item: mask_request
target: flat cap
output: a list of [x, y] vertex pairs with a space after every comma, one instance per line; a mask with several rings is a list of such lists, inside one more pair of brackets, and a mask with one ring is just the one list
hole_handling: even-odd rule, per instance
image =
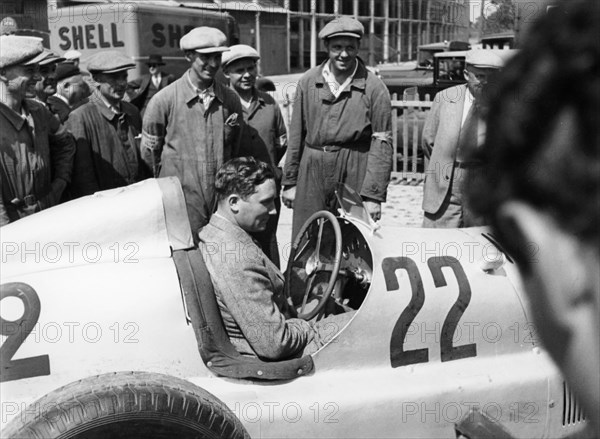
[[364, 26], [357, 20], [347, 16], [341, 16], [327, 23], [319, 33], [318, 37], [323, 40], [328, 39], [333, 37], [344, 36], [352, 37], [360, 39], [364, 36]]
[[135, 68], [135, 63], [128, 57], [119, 51], [103, 51], [95, 54], [88, 58], [87, 63], [87, 70], [91, 73], [115, 73]]
[[0, 38], [0, 68], [9, 67], [15, 65], [28, 65], [37, 63], [44, 58], [43, 53], [43, 47], [41, 38], [27, 36], [3, 35]]
[[43, 58], [42, 57], [39, 61], [40, 66], [47, 65], [55, 63], [59, 63], [66, 60], [66, 59], [55, 54], [51, 51], [47, 49], [44, 49], [42, 54]]
[[256, 60], [260, 59], [260, 56], [256, 50], [250, 46], [242, 44], [237, 44], [239, 45], [234, 45], [229, 48], [229, 51], [225, 52], [222, 57], [222, 66], [225, 67], [229, 64], [240, 59], [247, 58], [251, 59]]
[[469, 65], [479, 68], [486, 69], [498, 69], [502, 68], [504, 64], [504, 60], [498, 55], [494, 51], [485, 49], [474, 49], [466, 52], [465, 58], [465, 62]]
[[81, 52], [77, 51], [78, 50], [71, 49], [64, 53], [64, 55], [63, 55], [66, 60], [73, 60], [81, 58], [82, 55]]
[[225, 52], [229, 50], [226, 35], [217, 28], [207, 27], [198, 27], [193, 29], [181, 38], [180, 43], [180, 48], [183, 50], [193, 50], [199, 53], [210, 53]]
[[79, 68], [70, 62], [62, 62], [57, 65], [56, 69], [56, 73], [55, 73], [57, 81], [61, 81], [68, 78], [82, 74]]

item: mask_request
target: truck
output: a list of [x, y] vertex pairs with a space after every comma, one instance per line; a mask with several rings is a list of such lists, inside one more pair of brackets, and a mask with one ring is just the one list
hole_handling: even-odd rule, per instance
[[387, 86], [391, 93], [397, 93], [401, 94], [407, 87], [421, 86], [433, 82], [435, 54], [453, 51], [464, 51], [470, 49], [470, 43], [459, 41], [445, 41], [436, 43], [426, 44], [418, 46], [417, 60], [397, 63], [385, 63], [379, 64], [376, 68], [377, 74]]
[[150, 54], [160, 54], [167, 65], [165, 70], [178, 77], [190, 66], [179, 47], [179, 39], [192, 29], [199, 26], [208, 26], [217, 28], [224, 32], [230, 45], [237, 44], [239, 40], [239, 32], [236, 22], [230, 14], [215, 10], [178, 6], [170, 6], [129, 2], [131, 3], [95, 3], [80, 5], [71, 5], [55, 9], [49, 12], [50, 46], [55, 53], [61, 54], [68, 50], [73, 49], [82, 53], [81, 61], [84, 68], [87, 57], [104, 50], [119, 50], [136, 62], [136, 68], [131, 70], [128, 79], [132, 80], [147, 72], [146, 62]]

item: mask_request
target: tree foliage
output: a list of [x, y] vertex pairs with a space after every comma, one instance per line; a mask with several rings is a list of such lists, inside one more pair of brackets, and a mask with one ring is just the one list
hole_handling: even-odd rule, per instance
[[[512, 0], [491, 0], [489, 4], [486, 8], [483, 30], [483, 34], [497, 33], [510, 30], [514, 30], [516, 14], [516, 6]], [[481, 25], [480, 21], [483, 17], [478, 17], [478, 26], [481, 30]]]

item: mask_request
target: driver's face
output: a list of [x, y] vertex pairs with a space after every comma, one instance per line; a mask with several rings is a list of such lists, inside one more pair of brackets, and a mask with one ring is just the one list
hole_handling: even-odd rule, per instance
[[256, 191], [250, 196], [245, 199], [238, 200], [238, 211], [236, 218], [238, 225], [244, 230], [248, 232], [259, 232], [265, 230], [270, 216], [276, 214], [275, 201], [277, 194], [275, 182], [273, 179], [269, 179], [256, 187]]

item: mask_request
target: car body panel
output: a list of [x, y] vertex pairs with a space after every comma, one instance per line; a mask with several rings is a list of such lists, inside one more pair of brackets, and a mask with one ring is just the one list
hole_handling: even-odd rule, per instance
[[[104, 373], [127, 370], [157, 372], [183, 378], [217, 396], [238, 416], [252, 437], [453, 437], [455, 424], [477, 407], [517, 437], [563, 437], [571, 432], [560, 424], [564, 385], [560, 374], [536, 341], [526, 315], [526, 302], [515, 289], [519, 279], [515, 268], [485, 235], [486, 229], [440, 230], [376, 227], [361, 212], [361, 203], [339, 221], [359, 232], [343, 243], [343, 255], [354, 252], [357, 246], [367, 246], [372, 257], [372, 276], [369, 291], [350, 323], [313, 356], [315, 367], [312, 373], [290, 381], [237, 380], [216, 376], [203, 365], [184, 301], [171, 249], [187, 247], [190, 236], [183, 198], [177, 179], [149, 180], [122, 189], [95, 194], [34, 215], [2, 229], [2, 285], [3, 351], [14, 329], [19, 335], [16, 354], [1, 361], [32, 359], [40, 363], [46, 355], [49, 367], [19, 378], [19, 365], [1, 371], [2, 426], [26, 409], [43, 411], [43, 407], [26, 408], [27, 404], [70, 382]], [[32, 332], [26, 337], [13, 325], [31, 305], [3, 293], [11, 287], [39, 297], [39, 314]], [[71, 259], [54, 261], [42, 249], [52, 243], [83, 243], [94, 242], [101, 253], [99, 258], [76, 254]], [[114, 244], [131, 242], [139, 246], [131, 259], [115, 258]]]

